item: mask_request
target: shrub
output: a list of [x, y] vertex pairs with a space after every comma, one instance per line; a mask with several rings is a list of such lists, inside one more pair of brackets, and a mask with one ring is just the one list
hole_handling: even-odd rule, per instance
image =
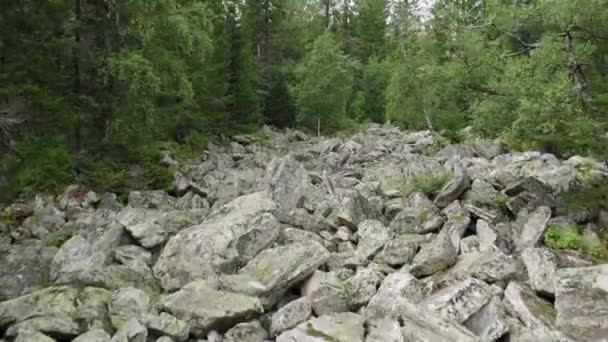
[[551, 226], [544, 233], [544, 244], [551, 249], [558, 250], [575, 250], [583, 253], [595, 261], [600, 261], [608, 259], [608, 249], [604, 242], [600, 240], [589, 240], [584, 238], [579, 232], [576, 227], [569, 227], [563, 228]]
[[404, 196], [412, 192], [421, 192], [426, 194], [430, 196], [434, 195], [446, 184], [447, 184], [452, 177], [450, 173], [446, 172], [442, 172], [429, 175], [421, 175], [412, 177], [406, 185], [404, 191]]
[[581, 236], [576, 227], [572, 227], [562, 228], [550, 226], [545, 232], [544, 235], [544, 241], [546, 246], [552, 249], [558, 250], [567, 249], [574, 250], [578, 250], [582, 248], [583, 242], [582, 236]]

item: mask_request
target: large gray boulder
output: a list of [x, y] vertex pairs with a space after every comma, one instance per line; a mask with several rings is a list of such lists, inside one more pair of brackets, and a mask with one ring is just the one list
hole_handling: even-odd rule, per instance
[[521, 252], [527, 248], [535, 247], [541, 239], [544, 232], [551, 217], [551, 210], [549, 207], [541, 206], [522, 219], [523, 221], [518, 243], [518, 247]]
[[49, 269], [54, 256], [57, 252], [57, 248], [45, 246], [41, 244], [31, 244], [25, 245], [16, 244], [10, 245], [6, 252], [0, 252], [0, 301], [17, 297], [43, 288], [48, 285], [49, 273]]
[[220, 279], [222, 287], [231, 291], [245, 294], [251, 296], [261, 297], [266, 305], [270, 305], [276, 302], [282, 294], [295, 284], [304, 280], [326, 261], [329, 255], [326, 249], [317, 242], [310, 240], [264, 250], [253, 259], [236, 274], [232, 275], [223, 275]]
[[506, 204], [508, 200], [507, 196], [497, 191], [491, 183], [482, 179], [478, 178], [473, 181], [470, 189], [465, 193], [463, 203], [464, 207], [476, 216], [488, 222], [493, 223], [506, 220], [503, 213], [503, 208], [506, 208]]
[[119, 225], [111, 226], [97, 237], [91, 235], [87, 240], [86, 236], [80, 235], [76, 235], [63, 244], [60, 249], [54, 257], [50, 267], [50, 280], [56, 284], [67, 284], [77, 281], [81, 281], [93, 273], [101, 270], [113, 260], [114, 254], [123, 237], [123, 228]]
[[442, 226], [444, 220], [439, 213], [439, 209], [423, 194], [419, 192], [414, 192], [408, 196], [399, 213], [393, 219], [390, 224], [391, 230], [398, 234], [406, 234], [410, 233], [417, 234], [423, 234], [436, 231]]
[[83, 334], [80, 335], [73, 340], [73, 342], [110, 342], [111, 338], [109, 334], [104, 330], [103, 329], [95, 328], [97, 329], [92, 329]]
[[522, 259], [527, 271], [529, 280], [528, 282], [531, 288], [536, 291], [547, 294], [555, 294], [555, 284], [559, 261], [557, 255], [550, 250], [545, 248], [529, 248], [522, 252]]
[[423, 285], [411, 274], [404, 272], [396, 272], [389, 275], [384, 279], [377, 292], [370, 300], [365, 310], [365, 315], [368, 319], [373, 318], [379, 318], [386, 317], [399, 318], [403, 308], [409, 304], [416, 303], [423, 299], [426, 291]]
[[0, 303], [0, 326], [5, 327], [8, 325], [23, 322], [32, 319], [51, 318], [63, 318], [70, 322], [76, 313], [76, 302], [79, 291], [75, 288], [64, 286], [58, 287], [51, 287]]
[[525, 327], [544, 330], [548, 334], [555, 329], [555, 319], [556, 313], [551, 303], [537, 296], [530, 288], [523, 284], [516, 282], [510, 282], [504, 293], [504, 302], [508, 312], [519, 319]]
[[404, 338], [401, 332], [401, 328], [398, 320], [387, 318], [380, 318], [378, 319], [372, 319], [367, 322], [367, 334], [365, 342], [405, 342]]
[[285, 331], [295, 327], [299, 324], [307, 320], [312, 315], [312, 308], [310, 300], [304, 296], [283, 306], [272, 315], [269, 329], [271, 336], [275, 336]]
[[294, 329], [285, 332], [277, 337], [276, 342], [325, 342], [329, 341], [340, 342], [364, 342], [364, 318], [354, 313], [347, 313], [340, 313], [332, 315], [327, 315], [312, 319], [299, 325]]
[[255, 218], [276, 208], [275, 204], [261, 192], [238, 197], [213, 214], [201, 224], [181, 231], [169, 239], [154, 267], [154, 274], [160, 280], [162, 287], [166, 290], [176, 289], [197, 278], [216, 278], [218, 273], [224, 270], [234, 268], [238, 261], [238, 253], [234, 247], [235, 241], [253, 228], [251, 223]]
[[108, 311], [112, 325], [117, 330], [131, 318], [135, 318], [142, 323], [146, 314], [150, 310], [151, 302], [149, 296], [142, 290], [130, 287], [120, 289], [113, 294], [108, 307]]
[[384, 275], [378, 267], [374, 267], [371, 264], [370, 267], [358, 269], [355, 275], [348, 279], [346, 283], [346, 287], [348, 291], [350, 305], [354, 307], [359, 307], [367, 304], [371, 298], [375, 295], [379, 286], [384, 278]]
[[189, 336], [190, 330], [188, 323], [175, 317], [165, 312], [161, 312], [159, 315], [155, 315], [146, 319], [146, 325], [149, 331], [154, 334], [166, 336], [177, 342], [182, 342], [187, 340]]
[[484, 340], [493, 341], [497, 340], [508, 332], [509, 328], [506, 311], [500, 298], [495, 296], [477, 312], [467, 319], [467, 321], [463, 323], [468, 329]]
[[366, 198], [357, 191], [348, 189], [348, 191], [342, 191], [335, 200], [335, 206], [331, 214], [328, 219], [334, 226], [345, 226], [354, 231], [358, 230], [358, 225], [362, 222], [369, 219], [379, 219], [381, 215], [369, 202]]
[[381, 251], [375, 256], [374, 261], [381, 264], [385, 264], [391, 266], [403, 266], [411, 263], [420, 247], [430, 242], [435, 238], [434, 234], [429, 233], [424, 235], [414, 234], [409, 234], [397, 235], [386, 243]]
[[415, 256], [410, 266], [406, 266], [410, 273], [418, 277], [427, 276], [446, 269], [454, 265], [457, 260], [459, 245], [454, 245], [453, 239], [448, 230], [442, 230], [432, 242], [422, 247], [422, 248]]
[[264, 187], [271, 197], [277, 204], [279, 209], [286, 212], [303, 206], [307, 189], [311, 183], [310, 177], [302, 165], [291, 155], [281, 159], [275, 159], [267, 166], [266, 173], [264, 180]]
[[229, 330], [226, 333], [224, 337], [223, 342], [257, 342], [266, 340], [268, 334], [259, 321], [255, 320], [250, 322], [243, 323], [239, 323]]
[[421, 304], [425, 309], [445, 319], [463, 323], [473, 315], [480, 311], [482, 307], [488, 303], [493, 296], [490, 286], [483, 282], [474, 278], [469, 278], [465, 280], [440, 290], [434, 293], [429, 297], [424, 300]]
[[589, 340], [599, 329], [608, 327], [608, 265], [603, 265], [578, 268], [567, 268], [558, 270], [555, 285], [556, 291], [555, 308], [557, 312], [557, 318], [556, 322], [559, 329], [566, 334], [577, 340]]
[[371, 258], [382, 249], [389, 239], [389, 232], [382, 222], [375, 220], [367, 220], [360, 223], [358, 228], [359, 242], [354, 256], [360, 260], [366, 260]]
[[402, 309], [400, 316], [400, 321], [403, 322], [402, 333], [405, 341], [438, 342], [452, 342], [456, 341], [463, 342], [478, 342], [481, 340], [464, 327], [450, 320], [446, 320], [419, 308], [419, 307], [410, 303], [405, 305]]
[[317, 316], [349, 311], [349, 301], [347, 289], [344, 282], [336, 272], [328, 272], [316, 271], [306, 282], [302, 291], [304, 295], [310, 299], [313, 310]]
[[453, 177], [439, 192], [435, 198], [434, 202], [439, 208], [443, 208], [447, 206], [452, 202], [456, 200], [469, 188], [470, 184], [470, 179], [467, 173], [462, 167], [459, 166], [454, 169]]
[[112, 338], [110, 342], [146, 342], [148, 336], [148, 332], [145, 326], [143, 326], [136, 318], [132, 318], [125, 322], [121, 327], [115, 334]]
[[246, 320], [251, 317], [260, 314], [263, 310], [260, 301], [256, 298], [244, 295], [218, 290], [206, 281], [200, 280], [188, 284], [180, 290], [165, 297], [162, 301], [162, 305], [165, 310], [178, 318], [187, 322], [190, 326], [192, 334], [198, 337], [203, 337], [209, 332], [215, 329], [226, 329]]

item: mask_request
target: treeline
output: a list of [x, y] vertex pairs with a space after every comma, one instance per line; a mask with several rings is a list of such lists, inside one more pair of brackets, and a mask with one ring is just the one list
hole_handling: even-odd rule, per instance
[[210, 139], [250, 131], [264, 124], [329, 133], [364, 122], [392, 122], [409, 129], [432, 129], [455, 141], [467, 139], [463, 132], [501, 139], [516, 149], [544, 149], [561, 155], [605, 153], [608, 100], [608, 0], [437, 0], [431, 10], [421, 11], [416, 0], [56, 0], [52, 1], [12, 0], [0, 2], [0, 200], [41, 191], [55, 191], [74, 181], [99, 189], [120, 192], [132, 188], [161, 187], [171, 181], [171, 174], [158, 164], [160, 147], [186, 152], [197, 149]]

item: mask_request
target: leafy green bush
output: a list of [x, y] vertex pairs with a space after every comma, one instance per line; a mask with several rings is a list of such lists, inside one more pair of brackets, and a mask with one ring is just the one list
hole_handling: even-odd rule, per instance
[[431, 196], [436, 194], [444, 185], [448, 183], [452, 176], [449, 172], [441, 172], [430, 175], [421, 175], [412, 177], [406, 185], [404, 190], [404, 194], [406, 195], [413, 192], [421, 192], [427, 195]]
[[571, 227], [563, 228], [550, 226], [545, 232], [544, 235], [544, 241], [546, 246], [552, 249], [559, 250], [564, 249], [577, 250], [581, 249], [583, 245], [583, 241], [582, 237], [578, 231], [576, 227]]
[[608, 259], [608, 249], [604, 242], [600, 240], [589, 240], [584, 238], [579, 232], [576, 227], [569, 227], [563, 228], [551, 226], [544, 233], [544, 244], [551, 249], [558, 250], [574, 250], [582, 252], [594, 260], [599, 261]]
[[60, 247], [72, 237], [72, 233], [66, 232], [61, 232], [52, 235], [45, 239], [45, 245], [46, 245], [50, 247]]

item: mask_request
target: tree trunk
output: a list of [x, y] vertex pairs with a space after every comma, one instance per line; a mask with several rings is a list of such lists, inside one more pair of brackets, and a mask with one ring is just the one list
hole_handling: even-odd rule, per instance
[[427, 123], [428, 128], [432, 133], [434, 130], [430, 114], [425, 109], [424, 113], [425, 119]]
[[[80, 0], [75, 0], [74, 7], [74, 12], [76, 19], [76, 27], [74, 33], [74, 39], [73, 68], [73, 88], [72, 90], [76, 100], [78, 101], [81, 91], [81, 67], [80, 63], [81, 45], [81, 35], [80, 28], [82, 12]], [[81, 121], [79, 114], [74, 124], [74, 142], [75, 154], [77, 155], [81, 149], [82, 142]]]
[[564, 48], [567, 54], [568, 60], [568, 66], [570, 77], [573, 83], [575, 91], [585, 107], [590, 114], [594, 115], [598, 112], [593, 102], [593, 99], [587, 90], [587, 82], [582, 65], [578, 62], [575, 51], [571, 31], [567, 30], [562, 34], [564, 42]]

